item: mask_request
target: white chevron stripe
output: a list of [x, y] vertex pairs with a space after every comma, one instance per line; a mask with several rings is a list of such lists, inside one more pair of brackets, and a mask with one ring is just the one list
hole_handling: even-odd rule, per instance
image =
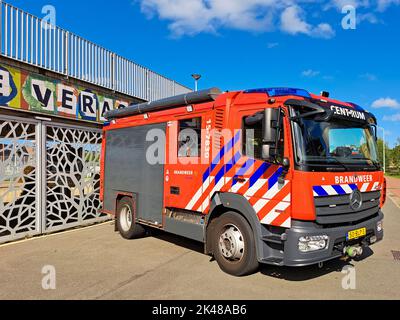
[[372, 191], [375, 191], [379, 189], [379, 182], [375, 182], [372, 188]]
[[262, 208], [264, 208], [270, 201], [271, 200], [261, 199], [253, 206], [253, 207], [256, 213], [258, 214]]
[[274, 199], [272, 198], [290, 182], [286, 180], [284, 186], [281, 187], [280, 188], [278, 183], [274, 185], [271, 189], [266, 192], [262, 198], [269, 199]]
[[[280, 188], [278, 184], [276, 184], [260, 199], [253, 207], [257, 214], [275, 197], [283, 188]], [[285, 181], [285, 187], [289, 182], [290, 181]], [[290, 200], [291, 199], [287, 200], [290, 201]]]
[[210, 193], [206, 198], [203, 203], [198, 209], [197, 211], [204, 212], [208, 207], [210, 203], [210, 199], [213, 195], [214, 193], [219, 191], [223, 188], [225, 184], [229, 183], [232, 179], [231, 177], [227, 178], [222, 178], [214, 187]]
[[230, 190], [230, 192], [235, 193], [236, 193], [246, 184], [247, 180], [244, 182], [237, 182]]
[[353, 191], [349, 185], [347, 184], [343, 184], [345, 185], [340, 185], [347, 194], [351, 194]]
[[289, 196], [285, 198], [283, 202], [278, 203], [276, 207], [269, 213], [264, 218], [261, 222], [263, 224], [270, 224], [282, 213], [279, 211], [284, 211], [290, 206], [290, 202], [284, 202], [286, 201], [290, 201], [291, 196], [289, 194]]
[[328, 193], [328, 195], [332, 196], [334, 195], [338, 195], [338, 194], [334, 188], [330, 185], [326, 185], [321, 187]]
[[244, 196], [247, 197], [247, 196], [250, 197], [254, 196], [257, 191], [266, 184], [268, 180], [264, 179], [259, 179], [252, 187], [248, 189]]
[[362, 192], [366, 192], [370, 184], [368, 183], [364, 183], [361, 188], [360, 191]]
[[213, 181], [214, 181], [215, 177], [214, 176], [210, 176], [212, 177], [207, 178], [205, 182], [203, 184], [201, 188], [197, 191], [195, 195], [187, 206], [186, 209], [187, 210], [192, 210], [194, 206], [206, 190]]
[[289, 217], [281, 226], [281, 227], [286, 228], [291, 228], [291, 217]]

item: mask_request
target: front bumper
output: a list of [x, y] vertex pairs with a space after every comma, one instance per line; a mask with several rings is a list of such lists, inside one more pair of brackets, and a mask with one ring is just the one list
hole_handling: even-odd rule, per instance
[[[292, 228], [287, 230], [285, 235], [286, 239], [284, 246], [284, 250], [283, 265], [288, 266], [304, 266], [311, 265], [337, 258], [342, 257], [343, 255], [343, 247], [349, 244], [353, 245], [358, 244], [369, 245], [371, 237], [376, 237], [377, 242], [382, 240], [384, 236], [384, 231], [378, 232], [377, 227], [378, 222], [384, 219], [383, 213], [380, 210], [378, 216], [356, 225], [351, 226], [328, 228], [320, 228], [317, 224], [310, 222], [293, 221]], [[304, 253], [299, 251], [298, 244], [300, 238], [306, 236], [317, 236], [319, 235], [325, 235], [329, 236], [329, 244], [326, 249], [313, 252]], [[347, 232], [362, 228], [367, 228], [367, 236], [359, 239], [348, 242], [346, 239]]]

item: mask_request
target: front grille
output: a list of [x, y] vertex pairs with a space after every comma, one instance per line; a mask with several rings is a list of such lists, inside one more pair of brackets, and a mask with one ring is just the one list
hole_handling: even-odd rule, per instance
[[379, 210], [381, 191], [364, 193], [362, 195], [363, 204], [359, 210], [355, 211], [350, 207], [350, 195], [333, 196], [323, 197], [315, 197], [315, 203], [317, 219], [317, 223], [322, 224], [331, 224], [354, 223], [359, 222], [377, 214]]

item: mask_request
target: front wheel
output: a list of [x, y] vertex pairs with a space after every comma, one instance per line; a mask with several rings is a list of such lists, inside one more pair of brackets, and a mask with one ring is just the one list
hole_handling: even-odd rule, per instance
[[140, 238], [145, 236], [146, 232], [143, 226], [140, 225], [135, 222], [135, 210], [132, 198], [126, 197], [119, 201], [117, 211], [117, 226], [118, 230], [123, 238], [128, 239], [135, 239]]
[[257, 271], [259, 267], [259, 264], [257, 259], [255, 243], [253, 231], [245, 218], [236, 212], [228, 212], [217, 219], [213, 228], [211, 229], [213, 233], [211, 238], [214, 257], [223, 271], [231, 275], [238, 276], [243, 276], [251, 274]]

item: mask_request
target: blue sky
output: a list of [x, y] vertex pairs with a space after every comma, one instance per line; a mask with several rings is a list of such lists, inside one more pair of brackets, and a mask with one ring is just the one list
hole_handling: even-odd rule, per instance
[[[276, 86], [289, 86], [300, 87], [316, 93], [322, 90], [330, 91], [333, 98], [357, 103], [376, 114], [382, 127], [386, 129], [388, 140], [392, 146], [400, 135], [400, 32], [400, 0], [304, 0], [300, 1], [288, 0], [121, 0], [115, 1], [95, 0], [7, 0], [11, 3], [38, 16], [42, 16], [42, 6], [51, 4], [56, 8], [56, 21], [58, 25], [188, 86], [193, 86], [190, 75], [195, 72], [204, 75], [199, 87], [217, 86], [224, 90], [232, 90]], [[345, 30], [342, 26], [342, 8], [346, 5], [351, 5], [356, 9], [357, 19], [356, 29]]]

